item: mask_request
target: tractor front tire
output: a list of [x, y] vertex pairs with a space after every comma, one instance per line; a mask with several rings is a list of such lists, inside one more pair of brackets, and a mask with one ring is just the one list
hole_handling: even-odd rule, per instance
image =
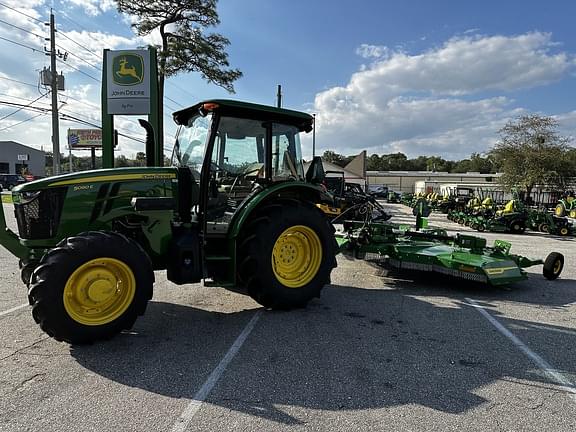
[[542, 223], [538, 226], [538, 230], [543, 233], [549, 233], [549, 225], [546, 223]]
[[144, 314], [148, 301], [152, 298], [154, 275], [149, 257], [139, 244], [121, 234], [112, 232], [87, 232], [61, 241], [57, 246], [46, 253], [32, 274], [29, 292], [29, 298], [34, 319], [46, 333], [55, 339], [73, 344], [91, 343], [99, 340], [108, 339], [123, 330], [130, 329], [139, 315]]
[[561, 273], [563, 269], [564, 263], [564, 257], [561, 253], [555, 252], [551, 252], [547, 257], [544, 263], [543, 270], [543, 275], [546, 279], [551, 280], [555, 280]]
[[565, 204], [559, 203], [556, 206], [555, 211], [555, 215], [559, 217], [562, 217], [566, 215], [566, 209], [564, 205]]
[[336, 242], [334, 236], [334, 228], [317, 208], [305, 202], [286, 200], [265, 205], [254, 214], [238, 244], [239, 282], [253, 299], [266, 308], [284, 310], [303, 307], [314, 297], [319, 297], [323, 287], [330, 282], [330, 273], [336, 265]]

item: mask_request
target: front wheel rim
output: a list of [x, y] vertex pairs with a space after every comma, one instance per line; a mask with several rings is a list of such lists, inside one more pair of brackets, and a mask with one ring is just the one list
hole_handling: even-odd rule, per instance
[[280, 283], [289, 288], [300, 288], [311, 282], [318, 272], [322, 261], [322, 245], [318, 236], [315, 231], [306, 226], [300, 225], [295, 225], [282, 232], [278, 237], [273, 247], [272, 254], [272, 268], [275, 276]]
[[63, 299], [65, 310], [74, 321], [84, 325], [95, 326], [107, 324], [119, 318], [128, 308], [134, 298], [136, 287], [135, 277], [130, 267], [123, 262], [113, 258], [98, 258], [89, 261], [77, 268], [68, 279], [64, 288]]

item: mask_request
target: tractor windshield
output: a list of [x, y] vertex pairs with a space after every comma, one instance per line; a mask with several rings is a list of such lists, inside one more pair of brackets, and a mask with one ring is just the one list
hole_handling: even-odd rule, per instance
[[204, 116], [198, 115], [191, 118], [186, 125], [180, 127], [177, 136], [172, 155], [172, 166], [189, 166], [198, 181], [203, 162], [208, 133], [212, 115]]

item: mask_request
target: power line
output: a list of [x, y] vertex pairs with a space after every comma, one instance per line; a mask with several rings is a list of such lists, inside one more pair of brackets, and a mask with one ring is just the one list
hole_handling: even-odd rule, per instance
[[0, 105], [3, 105], [17, 107], [21, 107], [26, 110], [32, 110], [34, 111], [47, 112], [52, 110], [49, 108], [45, 108], [27, 105], [21, 104], [15, 102], [7, 101], [0, 100]]
[[0, 131], [3, 131], [19, 125], [25, 123], [34, 119], [38, 117], [46, 115], [48, 113], [42, 113], [38, 114], [29, 118], [19, 122], [5, 127], [0, 129]]
[[1, 22], [9, 26], [17, 29], [27, 33], [35, 36], [43, 40], [45, 39], [45, 36], [39, 35], [38, 34], [23, 28], [10, 23], [1, 19], [0, 18], [0, 22]]
[[20, 43], [6, 38], [0, 36], [0, 39], [14, 44], [17, 45], [30, 49], [35, 52], [42, 53], [42, 54], [44, 53], [43, 50], [38, 49], [25, 44]]
[[[66, 20], [76, 26], [85, 31], [87, 36], [96, 42], [100, 44], [102, 43], [91, 35], [91, 31], [77, 22], [70, 19], [65, 12], [62, 12], [58, 14], [60, 15]], [[82, 47], [86, 50], [99, 57], [99, 54], [98, 54], [91, 50], [81, 45], [80, 46]]]
[[172, 102], [181, 107], [185, 107], [184, 105], [178, 102], [173, 99], [169, 98], [168, 96], [164, 95], [165, 99], [166, 99]]
[[26, 83], [26, 82], [21, 81], [5, 77], [1, 76], [0, 75], [0, 79], [1, 79], [14, 82], [25, 85], [31, 86], [37, 88], [37, 84]]
[[19, 108], [13, 112], [4, 116], [5, 117], [1, 117], [0, 120], [1, 121], [17, 113], [26, 107], [30, 106], [33, 103], [44, 97], [47, 94], [44, 94], [32, 101], [27, 105]]
[[93, 64], [81, 57], [74, 53], [70, 51], [58, 44], [56, 44], [56, 46], [63, 49], [64, 50], [70, 55], [80, 60], [86, 64], [100, 71], [102, 70], [101, 68]]
[[62, 94], [63, 97], [71, 99], [75, 101], [83, 104], [88, 105], [95, 108], [99, 110], [101, 107], [97, 105], [91, 103], [84, 100], [81, 100], [77, 98], [71, 96], [67, 94]]
[[194, 95], [185, 89], [180, 86], [179, 86], [171, 81], [168, 80], [164, 81], [169, 85], [170, 85], [178, 89], [183, 92], [187, 93], [189, 95], [194, 98], [196, 98], [198, 97]]
[[[0, 105], [16, 106], [20, 107], [25, 110], [41, 111], [41, 114], [46, 114], [51, 111], [51, 109], [38, 107], [27, 105], [20, 104], [12, 102], [0, 100]], [[91, 122], [62, 112], [59, 115], [62, 120], [70, 121], [94, 127], [99, 129], [103, 128], [99, 125]], [[118, 135], [138, 142], [145, 143], [145, 140], [133, 137], [119, 132]], [[81, 114], [76, 113], [72, 114], [79, 115]], [[7, 128], [14, 126], [12, 125]]]
[[44, 24], [43, 21], [40, 20], [32, 16], [18, 10], [12, 7], [0, 2], [0, 6], [2, 6], [20, 14], [34, 21], [39, 23]]
[[81, 44], [75, 41], [71, 38], [69, 37], [65, 34], [61, 32], [59, 32], [59, 34], [70, 41], [88, 52], [97, 57], [100, 58], [100, 55], [99, 55], [93, 51]]
[[30, 100], [22, 97], [12, 95], [5, 93], [0, 93], [0, 96], [4, 96], [21, 100], [28, 102], [30, 102]]
[[101, 82], [101, 80], [96, 78], [89, 74], [83, 71], [76, 67], [69, 64], [58, 58], [56, 60], [61, 63], [69, 67], [86, 76], [98, 82]]

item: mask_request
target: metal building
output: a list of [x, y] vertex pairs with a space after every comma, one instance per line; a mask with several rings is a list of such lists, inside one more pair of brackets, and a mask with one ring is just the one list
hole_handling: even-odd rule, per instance
[[45, 167], [45, 152], [13, 141], [0, 141], [0, 174], [27, 174], [40, 177], [46, 176]]

